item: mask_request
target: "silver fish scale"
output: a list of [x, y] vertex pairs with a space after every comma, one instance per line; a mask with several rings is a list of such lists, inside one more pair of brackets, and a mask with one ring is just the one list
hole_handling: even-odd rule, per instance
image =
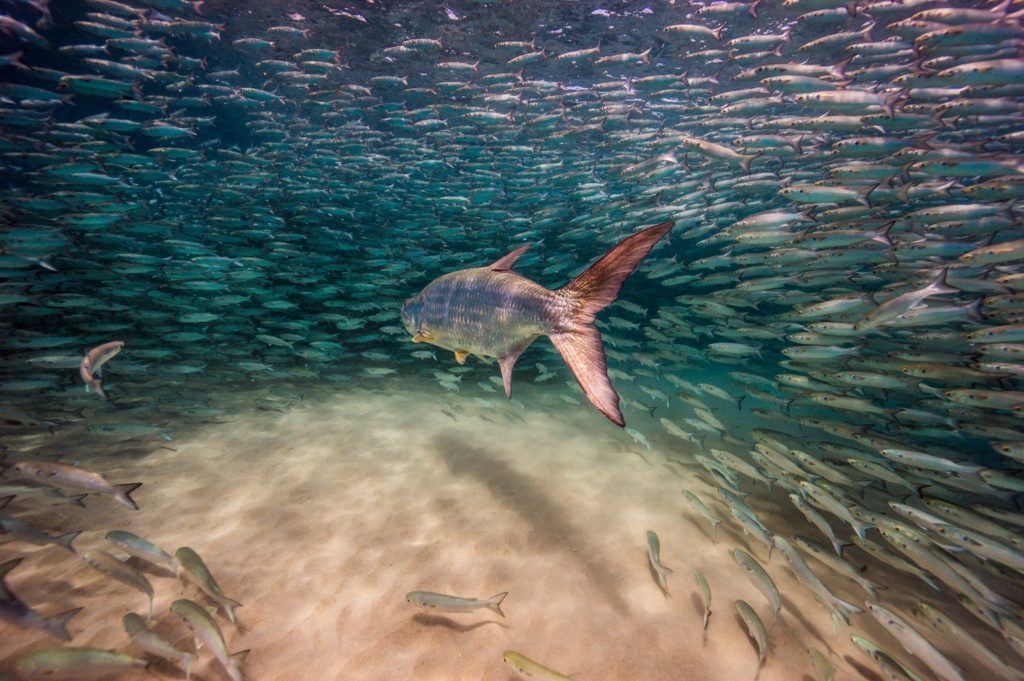
[[484, 268], [446, 274], [426, 287], [418, 298], [420, 305], [418, 316], [419, 328], [431, 333], [431, 343], [447, 349], [471, 352], [482, 356], [497, 357], [505, 356], [528, 340], [547, 332], [545, 316], [550, 307], [548, 302], [552, 295], [550, 291], [513, 272], [497, 272]]

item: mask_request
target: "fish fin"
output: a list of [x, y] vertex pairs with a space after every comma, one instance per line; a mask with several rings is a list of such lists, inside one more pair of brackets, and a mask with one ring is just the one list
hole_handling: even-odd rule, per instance
[[73, 552], [74, 553], [76, 552], [72, 544], [73, 541], [82, 531], [74, 531], [65, 534], [58, 537], [56, 543]]
[[102, 386], [102, 381], [99, 379], [94, 379], [87, 385], [87, 390], [88, 392], [88, 387], [92, 387], [93, 391], [104, 400], [109, 400]]
[[137, 483], [131, 483], [119, 484], [114, 486], [116, 490], [114, 497], [118, 502], [134, 510], [140, 510], [137, 504], [129, 495], [144, 483], [139, 482]]
[[842, 600], [837, 598], [835, 602], [839, 609], [847, 613], [852, 614], [857, 614], [865, 612], [863, 609], [856, 605]]
[[15, 497], [15, 495], [8, 495], [0, 498], [0, 509], [5, 508]]
[[468, 351], [464, 351], [456, 350], [454, 353], [455, 359], [459, 365], [465, 364], [466, 359], [470, 353]]
[[430, 342], [432, 335], [427, 332], [421, 331], [417, 331], [411, 340], [416, 343], [423, 342]]
[[596, 314], [616, 300], [623, 283], [655, 245], [673, 226], [675, 222], [669, 221], [647, 228], [623, 240], [558, 293], [570, 299], [574, 311], [570, 320], [559, 320], [563, 324], [548, 335], [568, 365], [590, 401], [612, 421], [621, 427], [625, 425], [619, 406], [619, 399], [607, 375], [605, 355], [599, 332], [593, 324]]
[[68, 498], [69, 503], [78, 507], [85, 508], [84, 500], [89, 494], [82, 494], [69, 497]]
[[503, 381], [505, 393], [508, 399], [511, 399], [512, 391], [511, 392], [512, 371], [517, 360], [522, 353], [534, 339], [531, 338], [526, 342], [515, 348], [509, 354], [499, 358], [499, 365]]
[[491, 271], [510, 271], [518, 259], [531, 248], [531, 244], [527, 244], [510, 252], [490, 265]]
[[507, 596], [509, 592], [501, 592], [485, 600], [488, 608], [502, 617], [506, 617], [499, 606]]
[[948, 267], [943, 267], [939, 274], [929, 285], [927, 288], [934, 290], [932, 295], [957, 293], [962, 290], [948, 284], [946, 279], [949, 269]]
[[598, 330], [592, 324], [575, 331], [551, 334], [550, 339], [564, 359], [592, 404], [602, 412], [607, 418], [620, 427], [625, 427], [625, 422], [619, 407], [619, 398], [613, 387], [607, 374], [604, 350]]
[[44, 618], [44, 628], [47, 633], [56, 638], [66, 641], [72, 640], [72, 637], [66, 628], [69, 621], [79, 612], [84, 608], [78, 607], [48, 618]]
[[229, 598], [223, 597], [224, 598], [218, 599], [220, 604], [223, 608], [229, 621], [234, 625], [236, 622], [236, 618], [234, 612], [234, 608], [239, 607], [243, 607], [241, 603]]
[[617, 297], [623, 283], [653, 247], [672, 227], [673, 227], [674, 221], [659, 224], [636, 233], [622, 241], [568, 285], [560, 291], [574, 298], [580, 304], [573, 320], [576, 324], [591, 324], [596, 314], [613, 302]]

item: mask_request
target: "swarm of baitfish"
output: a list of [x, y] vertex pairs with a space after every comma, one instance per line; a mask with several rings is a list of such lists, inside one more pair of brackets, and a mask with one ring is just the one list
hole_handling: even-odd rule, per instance
[[[173, 557], [153, 543], [127, 530], [111, 530], [104, 537], [115, 548], [128, 554], [124, 559], [99, 548], [80, 551], [73, 543], [81, 531], [55, 536], [18, 517], [15, 512], [30, 512], [38, 519], [38, 511], [70, 504], [85, 508], [84, 499], [90, 495], [106, 495], [136, 511], [139, 507], [129, 495], [142, 483], [110, 484], [101, 473], [54, 461], [21, 459], [8, 466], [0, 491], [8, 495], [0, 498], [0, 530], [19, 543], [61, 546], [81, 557], [84, 563], [113, 579], [144, 593], [149, 600], [146, 618], [128, 611], [121, 620], [125, 631], [136, 647], [149, 655], [179, 663], [189, 678], [198, 654], [181, 650], [150, 628], [155, 590], [147, 573], [180, 577], [183, 583], [191, 583], [225, 610], [228, 621], [235, 623], [234, 609], [242, 604], [226, 597], [208, 567], [192, 548], [180, 547]], [[148, 666], [149, 660], [123, 652], [73, 646], [40, 648], [18, 658], [14, 667], [22, 678], [77, 678]], [[76, 607], [56, 615], [43, 615], [18, 595], [5, 578], [27, 559], [20, 556], [0, 564], [0, 621], [23, 630], [43, 632], [53, 638], [73, 642], [76, 635], [69, 624], [84, 608]], [[211, 652], [235, 681], [243, 679], [239, 666], [247, 652], [228, 654], [220, 627], [203, 606], [186, 599], [178, 599], [170, 609]], [[73, 496], [66, 495], [63, 490], [85, 493]], [[30, 560], [46, 560], [44, 553]]]
[[[773, 600], [751, 552], [778, 553], [838, 626], [865, 608], [893, 639], [879, 645], [855, 633], [853, 642], [889, 676], [909, 675], [905, 665], [952, 680], [969, 658], [1004, 678], [1021, 678], [1024, 618], [1020, 602], [1024, 431], [1024, 231], [1019, 200], [1024, 194], [1024, 66], [1021, 3], [856, 0], [628, 4], [522, 2], [471, 6], [316, 8], [234, 17], [213, 0], [89, 0], [80, 6], [24, 0], [0, 17], [0, 163], [2, 167], [0, 418], [14, 435], [58, 429], [85, 412], [88, 436], [129, 440], [171, 440], [177, 422], [218, 419], [230, 406], [212, 388], [259, 385], [255, 405], [276, 410], [344, 381], [370, 381], [418, 391], [451, 418], [527, 420], [533, 411], [577, 410], [587, 401], [548, 346], [532, 346], [516, 363], [517, 381], [538, 388], [506, 404], [496, 367], [455, 366], [443, 353], [412, 344], [398, 317], [400, 303], [441, 274], [486, 265], [525, 243], [539, 244], [517, 266], [544, 287], [565, 281], [639, 226], [674, 221], [673, 235], [639, 267], [629, 294], [598, 316], [608, 371], [630, 430], [612, 434], [665, 458], [667, 476], [694, 462], [717, 498], [682, 489], [696, 522], [733, 523], [753, 540], [736, 561]], [[803, 538], [781, 536], [745, 499], [778, 489], [807, 522]], [[127, 344], [102, 380], [103, 403], [77, 383], [82, 355], [114, 338]], [[913, 619], [895, 612], [878, 586], [897, 573], [920, 584], [944, 610], [922, 601]], [[740, 615], [761, 646], [751, 604], [737, 600]], [[823, 678], [832, 673], [823, 654], [812, 649], [810, 662]], [[933, 632], [955, 632], [939, 650], [927, 642]], [[868, 603], [851, 603], [851, 584], [872, 596]]]

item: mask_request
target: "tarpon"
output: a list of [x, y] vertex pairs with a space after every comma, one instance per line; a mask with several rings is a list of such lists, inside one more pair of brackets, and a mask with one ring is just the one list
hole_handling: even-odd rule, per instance
[[506, 394], [511, 399], [511, 373], [517, 359], [538, 336], [547, 335], [561, 354], [590, 401], [610, 420], [620, 427], [626, 425], [619, 407], [619, 398], [608, 377], [604, 350], [599, 332], [594, 324], [596, 314], [615, 301], [623, 283], [655, 245], [673, 226], [675, 222], [664, 222], [626, 238], [569, 284], [559, 290], [549, 290], [511, 270], [515, 262], [529, 249], [529, 245], [518, 248], [486, 267], [460, 270], [437, 278], [404, 304], [401, 311], [403, 323], [415, 342], [427, 342], [452, 351], [461, 365], [469, 354], [498, 358]]

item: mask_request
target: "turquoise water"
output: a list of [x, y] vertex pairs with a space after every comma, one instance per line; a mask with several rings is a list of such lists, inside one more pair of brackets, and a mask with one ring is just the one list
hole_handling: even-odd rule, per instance
[[[237, 627], [215, 614], [231, 650], [254, 649], [240, 668], [250, 678], [299, 678], [313, 657], [319, 678], [509, 678], [508, 648], [573, 678], [825, 678], [808, 646], [845, 678], [902, 678], [892, 664], [929, 678], [1021, 678], [1022, 405], [1022, 85], [1020, 6], [926, 2], [650, 3], [242, 4], [97, 1], [11, 4], [0, 28], [0, 217], [0, 412], [8, 502], [0, 562], [25, 558], [7, 574], [0, 672], [14, 674], [17, 658], [62, 642], [15, 612], [21, 605], [46, 618], [82, 606], [69, 625], [70, 644], [144, 654], [119, 626], [136, 595], [61, 547], [35, 548], [32, 529], [58, 535], [84, 529], [73, 549], [117, 551], [103, 533], [124, 526], [168, 550], [188, 544], [201, 552], [226, 593], [244, 601]], [[552, 290], [563, 287], [628, 235], [668, 220], [675, 224], [596, 319], [626, 428], [616, 428], [591, 404], [554, 346], [541, 338], [517, 360], [507, 401], [497, 361], [411, 341], [400, 306], [443, 273], [488, 265], [523, 244], [533, 244], [514, 270]], [[94, 489], [76, 506], [80, 486], [27, 476], [13, 465], [27, 458], [82, 466], [118, 483], [142, 481], [136, 513]], [[167, 611], [175, 597], [215, 602], [132, 559], [156, 584], [156, 630], [189, 651], [189, 630]], [[415, 589], [478, 598], [508, 590], [504, 621], [490, 612], [419, 611], [403, 597]], [[779, 616], [734, 558], [736, 547], [753, 554], [783, 594]], [[733, 602], [747, 601], [766, 626], [767, 658], [759, 666], [756, 646]], [[657, 532], [670, 588], [663, 595], [648, 557], [647, 530]], [[714, 614], [705, 632], [695, 568], [709, 580]], [[113, 340], [125, 343], [117, 354], [80, 368], [89, 351]], [[202, 652], [203, 678], [224, 677], [225, 668]], [[852, 634], [885, 651], [865, 655]]]

